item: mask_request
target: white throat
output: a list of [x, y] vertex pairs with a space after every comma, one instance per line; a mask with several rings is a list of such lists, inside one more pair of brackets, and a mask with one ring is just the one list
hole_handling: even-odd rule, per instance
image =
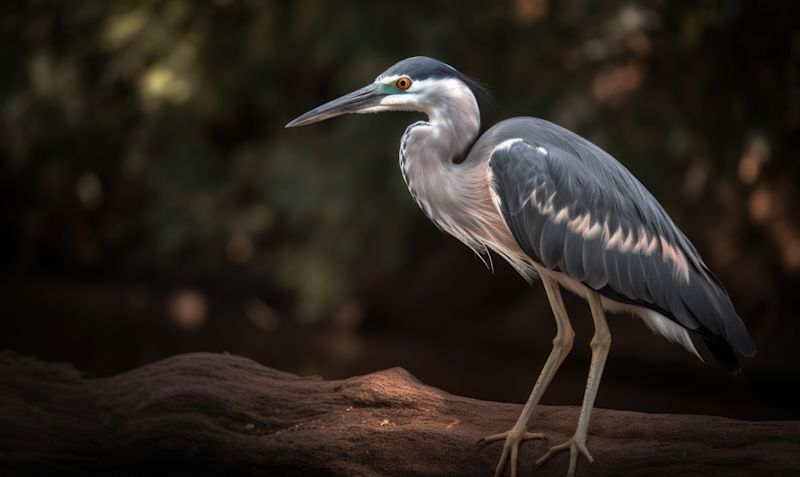
[[480, 130], [480, 112], [475, 96], [466, 84], [455, 78], [431, 79], [414, 81], [407, 93], [387, 96], [380, 102], [380, 107], [388, 109], [424, 112], [428, 118], [429, 134], [415, 136], [414, 140], [424, 140], [426, 144], [420, 151], [425, 151], [427, 156], [435, 156], [440, 160], [449, 161], [461, 156], [473, 142]]

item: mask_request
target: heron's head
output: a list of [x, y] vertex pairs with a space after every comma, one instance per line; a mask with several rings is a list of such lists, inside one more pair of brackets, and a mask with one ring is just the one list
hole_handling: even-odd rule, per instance
[[476, 98], [486, 96], [486, 92], [478, 83], [449, 65], [434, 59], [420, 56], [405, 59], [397, 63], [378, 76], [373, 82], [359, 89], [311, 110], [288, 123], [285, 127], [296, 127], [314, 123], [348, 113], [367, 113], [387, 111], [416, 111], [426, 113], [432, 123], [445, 118], [446, 113], [473, 116], [479, 123], [480, 115]]

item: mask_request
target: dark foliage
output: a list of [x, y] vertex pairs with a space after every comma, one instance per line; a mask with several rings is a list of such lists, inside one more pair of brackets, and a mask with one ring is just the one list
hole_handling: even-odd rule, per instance
[[[529, 288], [503, 263], [493, 277], [464, 247], [437, 232], [414, 206], [396, 169], [398, 141], [405, 126], [416, 119], [404, 114], [350, 117], [298, 131], [281, 127], [298, 114], [365, 83], [399, 59], [417, 54], [439, 58], [491, 88], [497, 104], [483, 115], [488, 123], [520, 114], [542, 117], [574, 130], [608, 150], [634, 172], [665, 207], [725, 285], [760, 350], [757, 358], [743, 363], [743, 378], [724, 378], [625, 317], [611, 323], [615, 342], [598, 405], [764, 417], [799, 417], [798, 396], [784, 391], [798, 379], [800, 260], [800, 160], [800, 5], [796, 2], [550, 2], [546, 0], [410, 2], [304, 1], [5, 1], [0, 16], [0, 199], [1, 347], [74, 363], [96, 374], [115, 372], [180, 351], [228, 349], [295, 372], [340, 376], [401, 364], [431, 383], [464, 394], [493, 399], [523, 400], [548, 350], [554, 327], [540, 287]], [[566, 366], [546, 399], [577, 404], [585, 374], [586, 347], [577, 345], [578, 360]], [[569, 302], [580, 338], [588, 336], [586, 306]]]

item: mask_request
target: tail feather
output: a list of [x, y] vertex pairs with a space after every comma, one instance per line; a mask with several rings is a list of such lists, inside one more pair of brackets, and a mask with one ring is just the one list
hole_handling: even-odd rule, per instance
[[751, 357], [755, 355], [756, 349], [751, 337], [745, 325], [735, 310], [729, 296], [724, 288], [715, 278], [704, 273], [694, 273], [691, 285], [684, 288], [681, 298], [686, 307], [700, 325], [702, 329], [694, 330], [701, 334], [713, 355], [727, 368], [731, 366], [738, 367], [737, 353], [746, 357]]
[[704, 338], [703, 340], [707, 348], [718, 362], [728, 371], [734, 374], [737, 374], [741, 372], [739, 361], [737, 356], [733, 349], [728, 344], [721, 340], [715, 340]]

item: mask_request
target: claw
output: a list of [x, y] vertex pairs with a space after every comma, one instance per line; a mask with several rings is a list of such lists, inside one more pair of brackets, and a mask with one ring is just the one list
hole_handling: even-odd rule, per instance
[[484, 445], [488, 443], [501, 440], [505, 440], [503, 450], [495, 472], [495, 477], [500, 477], [502, 476], [507, 464], [510, 464], [511, 473], [511, 477], [517, 477], [517, 464], [519, 452], [519, 446], [522, 441], [530, 439], [548, 439], [544, 434], [524, 431], [520, 432], [513, 429], [505, 432], [488, 436], [479, 441], [477, 445]]
[[591, 464], [594, 460], [586, 447], [585, 440], [578, 440], [574, 436], [567, 441], [561, 444], [551, 447], [546, 454], [539, 459], [536, 463], [536, 466], [540, 466], [550, 458], [563, 450], [570, 449], [570, 462], [567, 477], [574, 477], [577, 461], [578, 452], [584, 455]]

